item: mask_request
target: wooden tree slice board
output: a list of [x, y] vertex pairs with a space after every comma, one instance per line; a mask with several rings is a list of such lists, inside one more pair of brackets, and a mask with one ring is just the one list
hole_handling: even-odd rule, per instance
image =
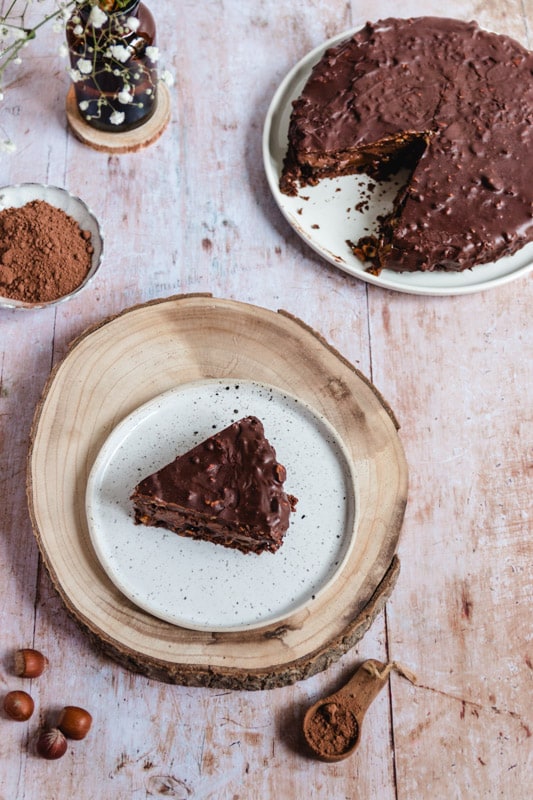
[[170, 93], [165, 83], [159, 82], [157, 92], [156, 109], [150, 118], [142, 125], [129, 131], [121, 132], [109, 132], [96, 129], [87, 123], [80, 114], [77, 105], [74, 85], [70, 87], [66, 99], [66, 114], [69, 127], [78, 139], [83, 143], [98, 151], [118, 154], [138, 151], [154, 143], [164, 132], [171, 118], [171, 110]]
[[[35, 413], [28, 459], [27, 493], [33, 528], [46, 567], [68, 610], [104, 652], [129, 668], [160, 680], [182, 684], [257, 689], [286, 685], [321, 671], [360, 640], [389, 597], [400, 569], [396, 552], [407, 496], [407, 467], [394, 416], [372, 384], [316, 333], [292, 315], [204, 295], [183, 295], [134, 307], [84, 333], [71, 347], [63, 361], [54, 368]], [[350, 457], [357, 484], [357, 531], [350, 555], [333, 582], [311, 604], [275, 624], [240, 632], [192, 631], [155, 618], [127, 600], [106, 575], [91, 545], [85, 510], [85, 490], [91, 466], [112, 429], [136, 408], [169, 389], [206, 378], [250, 380], [274, 386], [300, 398], [326, 418], [341, 438]]]

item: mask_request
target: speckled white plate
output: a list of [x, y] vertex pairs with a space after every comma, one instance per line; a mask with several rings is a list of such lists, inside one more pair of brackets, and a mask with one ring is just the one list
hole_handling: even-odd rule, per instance
[[[216, 379], [181, 385], [140, 407], [114, 429], [96, 459], [88, 480], [86, 506], [90, 535], [99, 560], [115, 585], [135, 604], [159, 618], [187, 628], [214, 631], [245, 630], [276, 622], [306, 606], [333, 581], [349, 555], [356, 532], [356, 484], [349, 456], [331, 424], [298, 399], [263, 384], [248, 381], [230, 382]], [[299, 498], [282, 546], [276, 553], [246, 554], [211, 543], [184, 538], [163, 529], [135, 525], [130, 495], [139, 480], [158, 469], [209, 436], [238, 419], [253, 413], [263, 421], [266, 435], [287, 470], [286, 490]]]
[[263, 157], [267, 178], [274, 198], [287, 221], [306, 243], [329, 262], [348, 273], [372, 284], [406, 293], [426, 295], [462, 295], [499, 286], [529, 273], [533, 268], [533, 243], [528, 244], [514, 255], [458, 273], [438, 271], [432, 272], [398, 273], [384, 269], [378, 276], [368, 273], [363, 263], [353, 254], [346, 241], [353, 241], [375, 230], [378, 216], [390, 211], [399, 184], [397, 179], [377, 184], [377, 188], [369, 190], [369, 185], [376, 186], [375, 182], [364, 176], [346, 176], [341, 178], [324, 180], [314, 187], [303, 187], [295, 197], [288, 197], [279, 191], [279, 180], [288, 142], [288, 129], [293, 100], [299, 96], [314, 66], [320, 59], [327, 48], [352, 35], [359, 29], [353, 29], [336, 36], [314, 49], [298, 62], [281, 83], [273, 98], [266, 117], [263, 134]]

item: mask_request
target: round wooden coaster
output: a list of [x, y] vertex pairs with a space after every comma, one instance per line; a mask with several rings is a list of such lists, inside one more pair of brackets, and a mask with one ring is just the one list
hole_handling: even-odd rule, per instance
[[72, 85], [67, 93], [66, 104], [67, 121], [71, 130], [80, 141], [96, 150], [112, 153], [119, 153], [136, 152], [154, 143], [162, 134], [170, 121], [171, 110], [170, 94], [167, 85], [160, 81], [158, 85], [156, 110], [147, 122], [135, 129], [123, 132], [112, 132], [102, 131], [92, 127], [81, 117], [77, 106], [74, 86]]

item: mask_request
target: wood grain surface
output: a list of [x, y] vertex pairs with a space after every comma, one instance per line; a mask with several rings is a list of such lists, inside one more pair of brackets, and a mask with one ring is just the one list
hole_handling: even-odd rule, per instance
[[[106, 256], [95, 282], [68, 304], [36, 312], [0, 310], [0, 607], [2, 615], [0, 690], [27, 688], [37, 708], [29, 723], [13, 723], [0, 714], [0, 800], [119, 799], [161, 797], [243, 800], [270, 798], [352, 800], [471, 799], [525, 800], [533, 794], [532, 730], [531, 565], [532, 362], [531, 280], [525, 278], [498, 289], [462, 297], [425, 297], [394, 293], [364, 283], [323, 262], [286, 224], [269, 193], [261, 160], [261, 126], [274, 91], [295, 62], [327, 38], [366, 21], [392, 15], [442, 14], [471, 19], [532, 46], [533, 0], [452, 0], [448, 3], [378, 0], [371, 6], [337, 0], [153, 1], [162, 66], [174, 72], [171, 122], [156, 143], [136, 153], [113, 155], [84, 146], [68, 129], [64, 108], [70, 80], [57, 53], [63, 37], [46, 26], [23, 52], [23, 61], [9, 69], [0, 106], [0, 140], [13, 139], [18, 150], [0, 155], [1, 184], [36, 181], [63, 186], [84, 199], [103, 222]], [[370, 380], [394, 410], [409, 469], [409, 495], [398, 553], [402, 567], [390, 599], [359, 642], [325, 670], [293, 685], [255, 692], [165, 684], [117, 664], [75, 623], [42, 564], [26, 499], [26, 470], [32, 421], [47, 380], [77, 338], [90, 327], [139, 303], [190, 293], [203, 293], [293, 315], [317, 332]], [[367, 713], [361, 743], [352, 757], [333, 765], [316, 761], [307, 750], [302, 732], [303, 713], [316, 700], [338, 689], [366, 658], [403, 663], [418, 676], [416, 686], [394, 673]], [[72, 743], [62, 760], [49, 764], [36, 756], [34, 742], [40, 725], [53, 722], [64, 703], [89, 708], [95, 720], [87, 740]], [[51, 665], [40, 678], [25, 682], [13, 675], [12, 651], [31, 644], [45, 652]]]

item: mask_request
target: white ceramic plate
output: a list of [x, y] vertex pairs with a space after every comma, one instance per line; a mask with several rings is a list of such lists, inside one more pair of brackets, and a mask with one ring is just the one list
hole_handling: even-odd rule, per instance
[[103, 253], [103, 238], [101, 228], [94, 214], [82, 200], [62, 188], [35, 183], [26, 183], [0, 187], [0, 211], [10, 207], [18, 208], [34, 200], [42, 200], [63, 211], [77, 221], [81, 229], [90, 231], [93, 251], [90, 269], [83, 282], [72, 292], [53, 301], [38, 303], [29, 303], [12, 299], [0, 295], [0, 307], [22, 309], [37, 309], [56, 305], [69, 299], [76, 295], [90, 283], [100, 266]]
[[363, 263], [354, 256], [346, 242], [363, 236], [375, 229], [378, 215], [390, 210], [398, 185], [397, 179], [379, 184], [373, 192], [368, 192], [368, 185], [376, 183], [365, 176], [346, 176], [341, 178], [324, 180], [314, 187], [303, 187], [295, 197], [288, 197], [279, 191], [279, 180], [288, 142], [288, 129], [293, 100], [299, 96], [314, 66], [320, 59], [327, 48], [352, 35], [358, 28], [336, 36], [316, 48], [303, 58], [289, 73], [276, 91], [267, 114], [263, 134], [263, 156], [267, 179], [276, 202], [288, 222], [307, 244], [333, 265], [365, 281], [386, 288], [407, 293], [427, 295], [460, 295], [496, 287], [527, 274], [533, 267], [533, 243], [528, 244], [514, 255], [458, 273], [435, 272], [397, 273], [386, 269], [376, 276], [367, 272]]
[[[207, 380], [180, 386], [158, 397], [136, 410], [113, 430], [96, 459], [88, 480], [86, 506], [90, 535], [98, 557], [111, 580], [133, 603], [159, 618], [187, 628], [214, 631], [244, 630], [271, 624], [306, 606], [333, 581], [348, 557], [356, 531], [356, 486], [350, 460], [332, 425], [299, 400], [268, 386], [248, 381]], [[299, 499], [283, 544], [276, 553], [246, 554], [207, 542], [191, 540], [165, 530], [135, 524], [130, 496], [137, 482], [235, 420], [253, 413], [263, 421], [266, 434], [288, 474], [285, 489]]]

